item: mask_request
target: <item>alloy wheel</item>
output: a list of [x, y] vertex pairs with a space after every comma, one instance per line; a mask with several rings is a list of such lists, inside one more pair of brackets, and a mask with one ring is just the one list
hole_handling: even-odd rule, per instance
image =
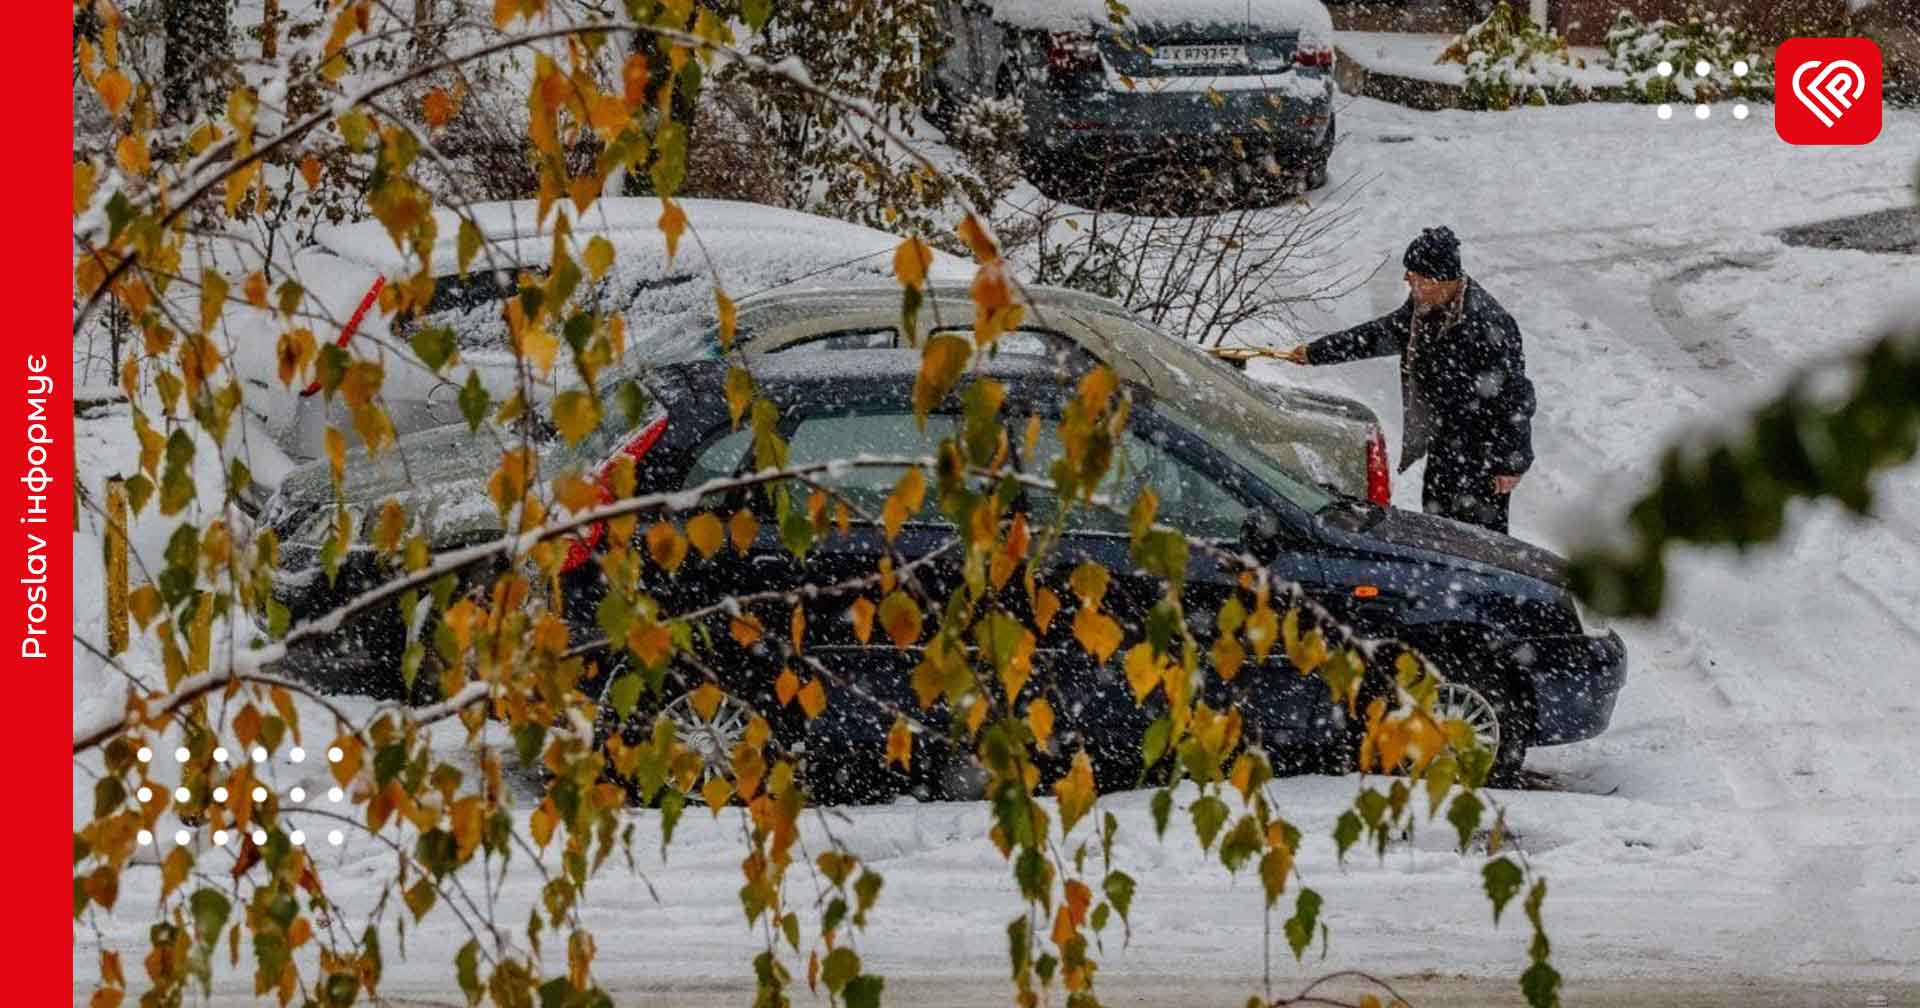
[[1435, 697], [1434, 714], [1440, 720], [1459, 720], [1465, 722], [1473, 732], [1477, 742], [1492, 752], [1498, 754], [1501, 740], [1501, 726], [1497, 708], [1487, 696], [1469, 685], [1457, 682], [1445, 682], [1440, 685]]
[[713, 777], [732, 780], [731, 752], [745, 737], [753, 712], [747, 704], [729, 695], [723, 695], [713, 710], [710, 718], [704, 718], [692, 702], [690, 694], [682, 694], [668, 703], [661, 711], [673, 726], [677, 742], [699, 754], [702, 759], [703, 767], [697, 784], [703, 784]]

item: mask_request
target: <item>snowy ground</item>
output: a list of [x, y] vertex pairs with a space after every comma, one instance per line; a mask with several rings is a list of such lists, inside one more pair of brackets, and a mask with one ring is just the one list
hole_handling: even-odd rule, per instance
[[[1635, 667], [1609, 733], [1594, 742], [1534, 753], [1529, 764], [1564, 784], [1564, 791], [1502, 794], [1527, 856], [1553, 883], [1546, 916], [1572, 1003], [1644, 1003], [1668, 980], [1687, 1003], [1866, 1003], [1867, 993], [1920, 1004], [1920, 778], [1905, 764], [1920, 688], [1920, 469], [1885, 479], [1882, 520], [1855, 523], [1825, 507], [1804, 510], [1789, 543], [1745, 560], [1713, 553], [1680, 557], [1673, 611], [1659, 623], [1623, 627]], [[1565, 547], [1630, 495], [1663, 438], [1772, 390], [1791, 366], [1850, 346], [1901, 303], [1920, 304], [1920, 258], [1789, 248], [1766, 233], [1779, 227], [1911, 203], [1920, 114], [1890, 111], [1883, 139], [1867, 149], [1795, 149], [1776, 140], [1766, 107], [1751, 120], [1659, 121], [1647, 107], [1594, 105], [1499, 114], [1421, 113], [1359, 100], [1343, 108], [1334, 175], [1362, 186], [1348, 254], [1385, 264], [1372, 282], [1306, 320], [1314, 333], [1360, 321], [1400, 300], [1398, 251], [1419, 227], [1447, 223], [1463, 236], [1468, 269], [1521, 321], [1542, 406], [1535, 433], [1540, 462], [1515, 499], [1519, 535]], [[1524, 931], [1513, 918], [1495, 930], [1479, 887], [1478, 862], [1449, 852], [1443, 825], [1376, 859], [1334, 864], [1329, 843], [1309, 843], [1300, 870], [1327, 897], [1328, 957], [1296, 967], [1280, 943], [1272, 967], [1278, 993], [1348, 965], [1425, 979], [1436, 1003], [1515, 1001], [1510, 981], [1525, 965]], [[908, 804], [854, 811], [831, 830], [889, 879], [862, 956], [905, 991], [978, 991], [977, 1004], [1004, 996], [1005, 924], [1019, 909], [1007, 868], [983, 841], [986, 815], [978, 806]], [[755, 939], [738, 914], [738, 822], [689, 812], [667, 864], [643, 857], [648, 886], [603, 878], [589, 913], [603, 951], [597, 974], [629, 1004], [707, 1003], [750, 985]], [[1141, 878], [1130, 947], [1109, 943], [1100, 976], [1104, 993], [1124, 1003], [1232, 1003], [1259, 988], [1264, 930], [1258, 881], [1204, 866], [1190, 834], [1154, 842], [1143, 795], [1107, 798], [1122, 823], [1122, 865]], [[410, 934], [408, 960], [388, 952], [386, 993], [453, 1004], [446, 963], [463, 935]], [[1357, 395], [1399, 429], [1392, 361], [1307, 372], [1272, 364], [1267, 375]], [[1285, 813], [1322, 839], [1355, 782], [1313, 777], [1275, 785]], [[105, 934], [123, 947], [141, 939], [155, 880], [129, 878]], [[390, 869], [385, 854], [364, 847], [319, 853], [349, 903], [366, 903], [350, 881]], [[87, 474], [125, 467], [83, 424], [80, 465]], [[78, 662], [75, 695], [111, 704], [110, 675]], [[98, 573], [76, 577], [76, 604], [98, 606]], [[1418, 507], [1417, 470], [1397, 481], [1399, 503]], [[246, 979], [227, 974], [230, 1003], [246, 1003]], [[77, 968], [92, 968], [92, 937], [76, 941]], [[639, 814], [642, 852], [655, 822]], [[521, 881], [507, 904], [533, 894]], [[98, 555], [84, 536], [74, 555]]]

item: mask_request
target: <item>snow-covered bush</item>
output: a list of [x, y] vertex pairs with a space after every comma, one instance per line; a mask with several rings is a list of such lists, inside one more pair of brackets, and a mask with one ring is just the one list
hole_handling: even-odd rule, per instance
[[[1732, 97], [1761, 100], [1772, 95], [1772, 61], [1765, 47], [1712, 11], [1692, 7], [1680, 21], [1661, 19], [1644, 22], [1626, 10], [1619, 11], [1606, 38], [1609, 66], [1625, 74], [1630, 93], [1646, 102], [1687, 101], [1709, 102]], [[1738, 62], [1746, 62], [1748, 73], [1737, 76], [1733, 69]], [[1702, 61], [1711, 68], [1704, 77], [1694, 72]], [[1662, 62], [1669, 64], [1670, 74], [1662, 75], [1659, 69]]]
[[1518, 12], [1502, 0], [1485, 19], [1458, 36], [1438, 60], [1466, 66], [1465, 105], [1474, 108], [1503, 110], [1519, 105], [1563, 104], [1583, 97], [1572, 76], [1573, 65], [1565, 39], [1551, 29], [1534, 25], [1524, 12]]
[[1023, 103], [1018, 97], [997, 98], [976, 98], [959, 109], [948, 134], [950, 142], [962, 155], [967, 174], [957, 179], [977, 205], [991, 206], [1006, 196], [1024, 175], [1020, 154], [1026, 126]]

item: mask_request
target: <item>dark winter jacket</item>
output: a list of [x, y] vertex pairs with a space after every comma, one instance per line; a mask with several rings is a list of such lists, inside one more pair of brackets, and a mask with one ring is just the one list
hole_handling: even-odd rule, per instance
[[1404, 426], [1401, 471], [1429, 452], [1448, 463], [1500, 475], [1521, 476], [1532, 464], [1531, 419], [1536, 407], [1534, 387], [1526, 375], [1521, 335], [1512, 317], [1482, 288], [1469, 278], [1459, 302], [1417, 316], [1411, 298], [1392, 314], [1310, 343], [1306, 349], [1309, 364], [1331, 364], [1396, 354], [1400, 356]]

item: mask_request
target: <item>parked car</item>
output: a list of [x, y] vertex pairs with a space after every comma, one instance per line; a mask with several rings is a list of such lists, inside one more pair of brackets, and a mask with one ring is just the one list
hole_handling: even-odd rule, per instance
[[[1563, 561], [1543, 550], [1476, 528], [1332, 494], [1243, 449], [1234, 433], [1202, 421], [1186, 402], [1133, 385], [1129, 427], [1101, 492], [1124, 506], [1147, 484], [1159, 495], [1159, 521], [1253, 557], [1365, 637], [1394, 638], [1419, 646], [1445, 675], [1444, 710], [1466, 719], [1498, 754], [1498, 772], [1515, 772], [1529, 747], [1588, 739], [1605, 729], [1627, 669], [1620, 637], [1585, 621], [1565, 586]], [[884, 736], [893, 719], [879, 704], [916, 706], [909, 683], [916, 650], [860, 641], [824, 600], [807, 629], [807, 653], [861, 688], [852, 693], [829, 681], [827, 713], [812, 721], [774, 699], [782, 658], [765, 639], [743, 649], [718, 625], [705, 666], [719, 672], [730, 699], [705, 718], [671, 691], [660, 706], [688, 741], [724, 765], [743, 705], [768, 714], [780, 743], [802, 750], [816, 799], [882, 800], [908, 789], [945, 796], [963, 779], [936, 738], [917, 737], [911, 778], [883, 766]], [[775, 354], [749, 360], [760, 392], [781, 408], [790, 465], [856, 456], [923, 457], [959, 422], [956, 395], [920, 426], [910, 405], [921, 356], [911, 351], [875, 350], [855, 355]], [[637, 377], [652, 406], [632, 422], [616, 407], [621, 381], [604, 386], [610, 420], [574, 449], [550, 445], [543, 472], [570, 466], [590, 472], [623, 455], [636, 458], [637, 493], [681, 490], [754, 469], [751, 432], [732, 427], [723, 390], [726, 361], [667, 366]], [[1089, 750], [1102, 788], [1134, 787], [1141, 778], [1141, 734], [1162, 708], [1137, 705], [1116, 662], [1103, 667], [1072, 641], [1072, 611], [1056, 616], [1040, 641], [1024, 696], [1046, 696], [1059, 716], [1054, 755]], [[690, 556], [672, 576], [649, 566], [642, 576], [667, 612], [686, 612], [742, 590], [818, 588], [872, 572], [888, 546], [878, 528], [858, 520], [797, 559], [783, 546], [771, 514], [761, 514], [759, 537], [743, 555]], [[1353, 751], [1352, 725], [1336, 713], [1323, 684], [1293, 672], [1278, 648], [1263, 666], [1244, 668], [1230, 685], [1213, 676], [1203, 695], [1212, 704], [1239, 703], [1249, 732], [1284, 766], [1322, 767]], [[342, 496], [363, 517], [392, 496], [421, 513], [480, 497], [496, 450], [491, 434], [458, 427], [404, 438], [401, 451], [434, 464], [406, 480], [395, 462], [350, 460]], [[317, 553], [311, 525], [327, 521], [334, 505], [327, 466], [314, 464], [288, 477], [270, 509], [269, 521], [286, 543], [277, 597], [300, 619], [315, 617], [385, 576], [368, 552], [350, 555], [336, 582], [299, 572]], [[1131, 563], [1126, 514], [1075, 508], [1041, 579], [1058, 582], [1082, 559], [1101, 562], [1115, 575], [1103, 604], [1137, 640], [1163, 586]], [[316, 649], [296, 651], [286, 665], [326, 688], [393, 693], [396, 656], [407, 632], [396, 615], [381, 615], [379, 628], [347, 629]], [[1041, 475], [1063, 448], [1053, 426], [1076, 385], [1057, 364], [1023, 355], [1001, 355], [976, 370], [1004, 383], [1008, 418], [1042, 417], [1041, 434], [1023, 470]], [[904, 561], [933, 557], [916, 575], [933, 599], [945, 598], [963, 576], [960, 558], [933, 555], [956, 534], [929, 496], [928, 506], [906, 522], [890, 549]], [[1203, 652], [1239, 570], [1208, 550], [1193, 550], [1185, 584], [1184, 606]], [[569, 557], [561, 588], [577, 645], [596, 639], [603, 575], [584, 548]], [[850, 466], [822, 478], [871, 513], [878, 514], [899, 472]], [[468, 517], [448, 525], [425, 524], [436, 550], [499, 534], [498, 520]], [[740, 508], [765, 509], [763, 494], [710, 494], [699, 503], [725, 517]], [[1055, 517], [1058, 501], [1033, 489], [1018, 504], [1038, 521]], [[788, 625], [783, 603], [756, 613], [768, 627]], [[604, 715], [600, 733], [643, 731]], [[1026, 594], [1009, 590], [1005, 603], [1019, 613]], [[948, 714], [938, 705], [927, 716], [938, 726]]]
[[[1258, 382], [1194, 344], [1166, 335], [1116, 302], [1069, 289], [1028, 285], [1014, 295], [1025, 307], [1022, 326], [996, 341], [997, 353], [1043, 357], [1066, 363], [1092, 358], [1112, 365], [1123, 379], [1140, 383], [1161, 396], [1179, 396], [1207, 424], [1226, 432], [1305, 480], [1385, 505], [1391, 498], [1391, 477], [1382, 429], [1374, 412], [1355, 400], [1296, 387]], [[973, 306], [966, 288], [934, 286], [918, 314], [919, 331], [902, 338], [899, 286], [774, 291], [739, 303], [737, 346], [748, 353], [856, 351], [917, 346], [932, 333], [972, 331]]]
[[[424, 313], [390, 318], [375, 308], [382, 286], [417, 271], [377, 220], [322, 228], [298, 261], [302, 283], [328, 293], [330, 327], [315, 326], [316, 336], [380, 357], [384, 363], [382, 402], [399, 434], [428, 429], [462, 419], [456, 398], [471, 368], [498, 402], [523, 388], [501, 310], [523, 270], [544, 274], [552, 258], [553, 216], [540, 225], [534, 200], [470, 204], [465, 209], [485, 241], [465, 277], [458, 268], [459, 218], [451, 209], [436, 210], [438, 242], [430, 254], [436, 289]], [[589, 293], [588, 302], [601, 310], [622, 312], [627, 321], [629, 356], [649, 364], [697, 357], [709, 352], [700, 336], [715, 319], [714, 274], [734, 299], [787, 285], [890, 281], [897, 236], [837, 220], [771, 207], [720, 200], [679, 199], [691, 227], [671, 260], [658, 224], [663, 206], [658, 199], [607, 197], [580, 214], [563, 201], [552, 213], [570, 217], [576, 257], [593, 237], [606, 237], [616, 249], [613, 271]], [[344, 406], [326, 401], [315, 384], [291, 393], [263, 384], [248, 395], [267, 404], [276, 441], [296, 460], [321, 456], [325, 429], [332, 425], [357, 438]], [[416, 360], [406, 341], [419, 327], [451, 326], [462, 362], [437, 374]], [[547, 376], [527, 376], [525, 386], [537, 403], [580, 381], [563, 353]], [[951, 256], [936, 253], [930, 274], [950, 282], [970, 280], [972, 266]], [[269, 355], [256, 372], [270, 376], [276, 369]], [[274, 339], [259, 340], [270, 355]]]
[[931, 76], [931, 119], [951, 125], [959, 109], [978, 99], [1018, 101], [1024, 113], [1026, 150], [1030, 163], [1103, 162], [1139, 153], [1172, 154], [1205, 165], [1237, 162], [1262, 178], [1275, 168], [1315, 189], [1325, 184], [1336, 135], [1334, 103], [1332, 19], [1319, 0], [1249, 0], [1245, 3], [1196, 5], [1175, 0], [1139, 0], [1128, 4], [1125, 24], [1113, 24], [1106, 0], [1071, 0], [1043, 4], [1032, 0], [939, 0], [948, 43]]

